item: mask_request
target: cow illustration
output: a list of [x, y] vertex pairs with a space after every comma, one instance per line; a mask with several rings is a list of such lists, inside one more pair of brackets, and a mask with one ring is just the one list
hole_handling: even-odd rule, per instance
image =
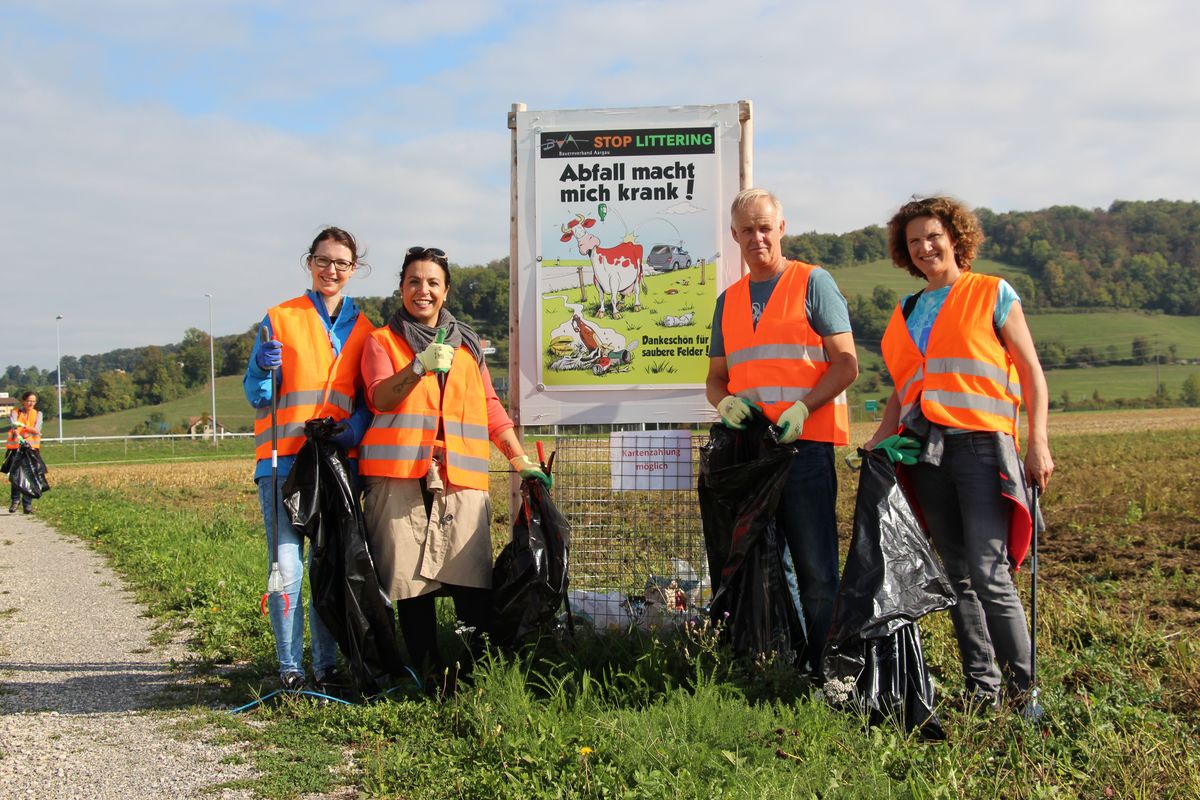
[[640, 294], [643, 278], [642, 247], [629, 236], [621, 243], [611, 247], [600, 247], [600, 239], [588, 230], [597, 223], [594, 219], [577, 214], [575, 219], [560, 227], [563, 233], [560, 241], [567, 243], [574, 237], [577, 241], [579, 252], [590, 259], [593, 270], [593, 281], [599, 296], [598, 318], [605, 316], [606, 294], [610, 298], [612, 318], [619, 318], [618, 305], [618, 294], [634, 294], [634, 311], [641, 311]]

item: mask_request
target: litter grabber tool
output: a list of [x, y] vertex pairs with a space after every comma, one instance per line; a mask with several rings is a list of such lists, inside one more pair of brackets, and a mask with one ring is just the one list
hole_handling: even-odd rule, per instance
[[[284, 581], [279, 565], [278, 516], [278, 439], [277, 426], [278, 404], [278, 368], [270, 369], [271, 383], [270, 412], [271, 420], [271, 451], [270, 510], [269, 520], [271, 539], [270, 567], [266, 591], [261, 598], [260, 607], [264, 617], [268, 614], [269, 597], [273, 594], [281, 595], [283, 599], [285, 617], [290, 610], [290, 599], [284, 591]], [[259, 332], [260, 346], [271, 339], [264, 325]]]
[[538, 440], [536, 444], [540, 467], [547, 476], [551, 476], [556, 451], [552, 451], [548, 462], [545, 455], [544, 441]]
[[1031, 636], [1030, 651], [1030, 697], [1026, 716], [1032, 719], [1042, 716], [1038, 702], [1039, 689], [1037, 682], [1037, 601], [1038, 575], [1038, 551], [1040, 520], [1040, 497], [1041, 491], [1036, 482], [1031, 485], [1032, 509], [1032, 528], [1030, 564], [1031, 588], [1030, 613]]

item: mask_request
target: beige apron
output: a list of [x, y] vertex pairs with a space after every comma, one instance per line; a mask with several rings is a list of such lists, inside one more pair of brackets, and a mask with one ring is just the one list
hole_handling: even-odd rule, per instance
[[445, 485], [444, 490], [435, 494], [431, 514], [426, 513], [419, 480], [366, 476], [363, 503], [367, 535], [379, 580], [392, 600], [407, 599], [438, 590], [445, 584], [478, 588], [491, 588], [492, 570], [492, 552], [490, 532], [491, 502], [488, 492]]

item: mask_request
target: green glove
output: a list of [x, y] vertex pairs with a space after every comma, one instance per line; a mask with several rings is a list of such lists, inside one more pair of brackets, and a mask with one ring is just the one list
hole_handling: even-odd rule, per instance
[[752, 407], [750, 402], [744, 398], [734, 395], [728, 395], [718, 403], [717, 409], [726, 427], [736, 430], [745, 430], [746, 422], [752, 416]]
[[808, 417], [810, 412], [807, 406], [801, 401], [797, 401], [781, 414], [778, 424], [782, 431], [778, 441], [783, 444], [793, 443], [799, 436]]
[[546, 489], [553, 489], [553, 481], [552, 476], [548, 475], [541, 469], [526, 455], [522, 455], [510, 459], [510, 464], [519, 474], [522, 479], [534, 478], [541, 482]]
[[920, 442], [914, 439], [897, 434], [894, 434], [879, 442], [873, 449], [878, 450], [886, 454], [892, 463], [900, 463], [906, 465], [916, 464], [921, 447]]

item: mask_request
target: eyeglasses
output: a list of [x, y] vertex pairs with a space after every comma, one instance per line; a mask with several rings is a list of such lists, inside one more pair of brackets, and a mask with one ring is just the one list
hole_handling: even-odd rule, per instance
[[323, 256], [309, 256], [310, 260], [313, 265], [320, 270], [325, 270], [332, 264], [338, 272], [345, 272], [350, 270], [355, 267], [355, 262], [339, 259], [333, 259]]
[[436, 258], [446, 259], [447, 255], [445, 251], [439, 248], [434, 247], [414, 246], [406, 250], [407, 258], [411, 260], [418, 260], [428, 255], [430, 255]]

